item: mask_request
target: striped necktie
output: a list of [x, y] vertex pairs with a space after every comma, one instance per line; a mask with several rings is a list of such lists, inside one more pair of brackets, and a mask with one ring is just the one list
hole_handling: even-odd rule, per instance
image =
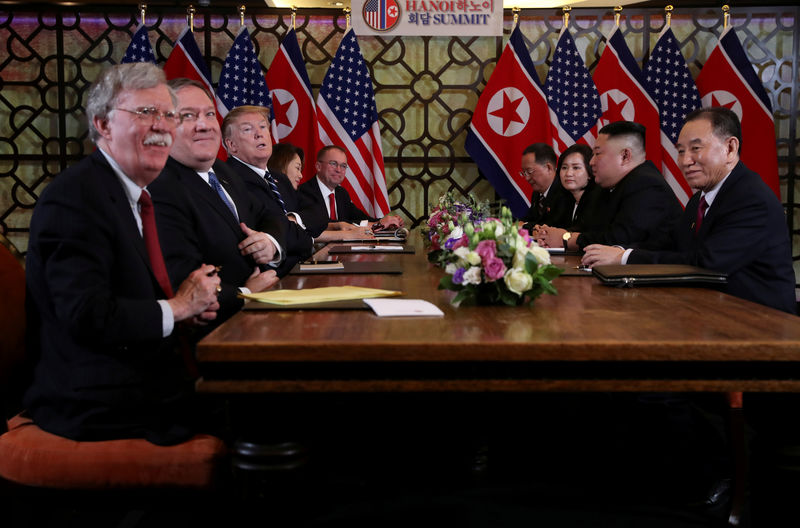
[[234, 206], [229, 199], [223, 189], [219, 181], [213, 171], [209, 171], [208, 174], [209, 179], [209, 183], [211, 186], [217, 193], [237, 221], [239, 220], [236, 210]]
[[271, 174], [268, 170], [265, 173], [265, 179], [281, 207], [285, 215], [287, 212], [286, 207], [273, 176]]

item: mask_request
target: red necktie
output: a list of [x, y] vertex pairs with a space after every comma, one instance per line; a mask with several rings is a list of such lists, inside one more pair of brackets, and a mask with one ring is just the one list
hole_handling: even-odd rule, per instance
[[695, 233], [698, 233], [702, 224], [704, 217], [704, 215], [708, 207], [708, 203], [706, 201], [704, 195], [700, 200], [698, 208], [697, 216], [695, 226]]
[[329, 197], [330, 217], [331, 220], [337, 220], [336, 206], [335, 199], [335, 193], [331, 193], [327, 196]]
[[142, 222], [142, 229], [144, 241], [146, 246], [152, 270], [160, 286], [168, 298], [172, 298], [173, 294], [159, 242], [152, 201], [148, 192], [144, 189], [141, 194], [138, 202], [140, 206], [140, 214]]

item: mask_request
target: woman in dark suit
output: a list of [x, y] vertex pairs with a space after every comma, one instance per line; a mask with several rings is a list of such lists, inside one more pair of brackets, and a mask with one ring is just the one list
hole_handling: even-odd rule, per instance
[[588, 145], [576, 144], [566, 149], [559, 158], [556, 172], [564, 189], [573, 197], [572, 209], [559, 217], [567, 219], [566, 225], [557, 227], [563, 227], [571, 231], [582, 231], [591, 227], [596, 220], [596, 213], [601, 195], [599, 186], [595, 184], [591, 167], [589, 163], [592, 156], [592, 150]]

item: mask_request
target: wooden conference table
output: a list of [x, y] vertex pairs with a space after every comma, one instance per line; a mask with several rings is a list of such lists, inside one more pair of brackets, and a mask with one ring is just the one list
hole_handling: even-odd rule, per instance
[[640, 287], [626, 290], [604, 286], [591, 276], [575, 276], [578, 256], [553, 256], [553, 262], [571, 273], [554, 280], [558, 296], [543, 295], [530, 306], [451, 306], [452, 292], [436, 289], [443, 272], [429, 263], [419, 236], [413, 232], [409, 242], [416, 247], [416, 254], [364, 254], [340, 255], [341, 260], [400, 262], [403, 274], [319, 275], [290, 275], [280, 281], [279, 288], [306, 288], [347, 284], [403, 291], [405, 297], [429, 300], [444, 312], [444, 317], [378, 317], [369, 310], [243, 310], [198, 343], [197, 356], [205, 376], [197, 383], [197, 392], [223, 394], [262, 393], [476, 392], [573, 391], [763, 391], [800, 392], [800, 318], [706, 288]]

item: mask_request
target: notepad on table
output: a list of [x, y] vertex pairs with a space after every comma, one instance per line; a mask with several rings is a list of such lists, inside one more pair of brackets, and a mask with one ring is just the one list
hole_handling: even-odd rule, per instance
[[371, 299], [365, 299], [364, 301], [374, 312], [378, 317], [393, 316], [443, 316], [444, 314], [439, 308], [430, 302], [419, 299], [396, 299], [375, 298]]
[[301, 262], [299, 265], [299, 269], [302, 271], [325, 270], [333, 270], [344, 269], [344, 264], [340, 261], [311, 261], [307, 262]]
[[397, 296], [403, 293], [398, 291], [352, 286], [309, 288], [297, 290], [273, 290], [264, 292], [247, 294], [240, 294], [240, 297], [254, 301], [284, 305], [307, 304], [356, 299]]

